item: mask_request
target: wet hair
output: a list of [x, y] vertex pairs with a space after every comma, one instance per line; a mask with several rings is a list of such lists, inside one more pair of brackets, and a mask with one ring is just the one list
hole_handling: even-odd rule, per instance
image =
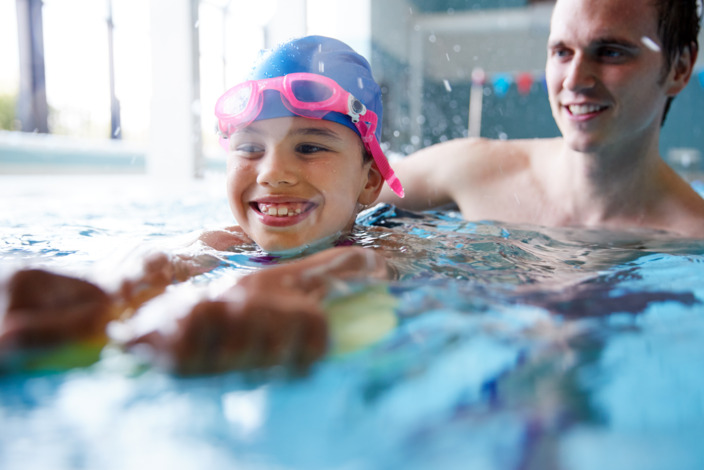
[[367, 150], [363, 143], [360, 140], [360, 146], [362, 154], [362, 161], [363, 165], [371, 161], [373, 161], [373, 157], [371, 153]]
[[[658, 25], [658, 35], [663, 47], [662, 51], [665, 61], [663, 76], [668, 73], [680, 54], [687, 49], [695, 53], [698, 49], [698, 39], [701, 17], [700, 4], [701, 0], [652, 0], [652, 4], [656, 9]], [[664, 110], [661, 125], [664, 122], [674, 97], [669, 97]]]

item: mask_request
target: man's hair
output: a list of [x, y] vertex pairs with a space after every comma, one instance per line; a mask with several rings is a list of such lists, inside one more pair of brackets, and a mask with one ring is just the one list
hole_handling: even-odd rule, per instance
[[[663, 46], [662, 52], [665, 60], [664, 74], [668, 73], [679, 55], [688, 48], [695, 53], [698, 49], [698, 37], [701, 18], [699, 8], [701, 0], [652, 0], [657, 13], [658, 23], [658, 34]], [[674, 97], [669, 97], [664, 110], [661, 126], [664, 122]]]

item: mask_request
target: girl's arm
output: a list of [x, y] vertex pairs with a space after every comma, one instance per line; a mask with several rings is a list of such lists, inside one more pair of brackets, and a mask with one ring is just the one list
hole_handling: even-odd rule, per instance
[[[175, 254], [153, 252], [141, 258], [134, 256], [126, 258], [115, 270], [117, 278], [110, 288], [81, 279], [40, 269], [22, 269], [0, 280], [0, 361], [27, 350], [49, 348], [76, 341], [89, 340], [106, 341], [105, 326], [111, 320], [129, 317], [145, 302], [163, 293], [170, 284], [184, 281], [196, 275], [210, 271], [220, 264], [220, 260], [207, 247], [223, 249], [249, 242], [247, 237], [234, 228], [220, 231], [206, 232], [187, 248]], [[129, 274], [129, 264], [135, 266]], [[108, 277], [114, 273], [107, 272]]]
[[125, 276], [120, 280], [117, 288], [113, 294], [115, 309], [120, 312], [122, 317], [129, 316], [141, 305], [164, 292], [169, 285], [178, 282], [183, 282], [198, 275], [211, 271], [220, 265], [221, 260], [208, 249], [223, 251], [236, 246], [252, 243], [239, 227], [229, 227], [222, 230], [215, 230], [203, 232], [197, 239], [183, 250], [174, 253], [158, 252], [152, 252], [145, 256], [136, 272]]
[[359, 247], [341, 247], [329, 249], [295, 261], [258, 271], [243, 277], [230, 289], [213, 300], [200, 301], [184, 315], [175, 320], [174, 328], [156, 328], [126, 342], [127, 349], [148, 350], [148, 359], [178, 374], [197, 374], [282, 365], [293, 371], [302, 371], [326, 353], [329, 338], [326, 317], [322, 309], [322, 301], [334, 282], [369, 279], [389, 279], [393, 276], [384, 256], [373, 250]]

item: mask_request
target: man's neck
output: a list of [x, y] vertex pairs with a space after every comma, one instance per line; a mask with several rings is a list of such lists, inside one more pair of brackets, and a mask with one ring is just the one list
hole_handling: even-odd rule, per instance
[[563, 139], [561, 148], [552, 163], [552, 168], [544, 173], [543, 184], [550, 199], [559, 203], [566, 217], [584, 225], [600, 225], [607, 221], [639, 217], [658, 195], [664, 186], [661, 181], [664, 163], [659, 154], [657, 142], [630, 142], [616, 148], [612, 147], [594, 152], [580, 152], [570, 148]]

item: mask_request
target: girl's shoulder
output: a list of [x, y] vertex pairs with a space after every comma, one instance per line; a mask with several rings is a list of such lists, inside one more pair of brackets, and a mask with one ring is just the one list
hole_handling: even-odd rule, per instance
[[221, 229], [204, 231], [198, 238], [198, 241], [218, 251], [225, 251], [233, 247], [252, 243], [252, 241], [242, 230], [238, 225]]

